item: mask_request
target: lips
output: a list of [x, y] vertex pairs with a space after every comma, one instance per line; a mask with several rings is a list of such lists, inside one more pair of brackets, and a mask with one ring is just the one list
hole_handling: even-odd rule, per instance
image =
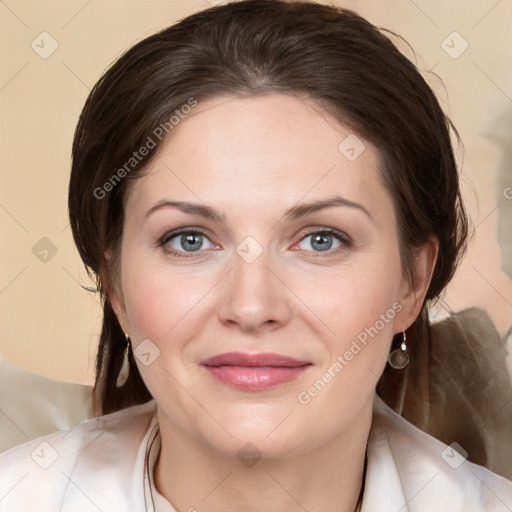
[[236, 352], [230, 352], [211, 357], [201, 362], [203, 365], [212, 367], [227, 366], [256, 367], [299, 367], [311, 364], [306, 361], [302, 361], [278, 354], [268, 353], [251, 354]]
[[303, 361], [277, 354], [269, 353], [252, 354], [235, 352], [231, 352], [214, 356], [204, 360], [200, 363], [214, 379], [228, 386], [247, 391], [261, 391], [293, 380], [300, 376], [312, 364], [307, 361]]

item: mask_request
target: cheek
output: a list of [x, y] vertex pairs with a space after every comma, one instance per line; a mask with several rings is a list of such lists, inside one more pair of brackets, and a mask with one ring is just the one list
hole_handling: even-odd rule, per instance
[[149, 256], [136, 248], [131, 251], [127, 248], [126, 254], [130, 254], [123, 263], [123, 289], [127, 314], [130, 323], [132, 338], [136, 343], [148, 337], [162, 351], [175, 353], [193, 339], [203, 324], [205, 314], [215, 309], [211, 306], [216, 284], [223, 274], [208, 268], [196, 268], [192, 271], [188, 266], [173, 265], [159, 257]]
[[346, 342], [373, 325], [384, 315], [386, 322], [384, 328], [379, 321], [378, 328], [387, 332], [392, 329], [393, 321], [400, 307], [395, 305], [399, 297], [402, 278], [400, 262], [397, 254], [396, 260], [381, 257], [365, 264], [349, 265], [329, 274], [296, 277], [296, 290], [300, 289], [300, 295], [311, 309], [317, 313], [319, 318], [336, 338]]
[[329, 327], [330, 334], [322, 336], [327, 355], [322, 363], [296, 396], [298, 407], [302, 410], [311, 429], [318, 428], [318, 418], [322, 419], [321, 423], [325, 436], [333, 435], [345, 426], [357, 413], [366, 401], [371, 400], [376, 385], [385, 367], [394, 330], [394, 322], [402, 307], [398, 301], [401, 278], [401, 270], [399, 263], [395, 266], [385, 265], [369, 267], [364, 271], [360, 269], [341, 273], [334, 279], [324, 281], [323, 294], [313, 287], [308, 290], [311, 308], [320, 312], [322, 322]]
[[321, 338], [326, 352], [318, 369], [308, 383], [308, 387], [302, 389], [303, 395], [297, 397], [300, 404], [314, 402], [311, 409], [325, 416], [327, 410], [331, 410], [333, 415], [328, 414], [334, 424], [344, 418], [348, 408], [361, 403], [372, 393], [386, 364], [394, 331], [394, 323], [403, 307], [398, 301], [402, 279], [401, 265], [398, 252], [393, 259], [383, 252], [378, 255], [372, 254], [364, 264], [348, 265], [332, 275], [303, 281], [307, 285], [302, 288], [302, 296], [306, 298], [308, 306], [317, 313], [323, 326]]

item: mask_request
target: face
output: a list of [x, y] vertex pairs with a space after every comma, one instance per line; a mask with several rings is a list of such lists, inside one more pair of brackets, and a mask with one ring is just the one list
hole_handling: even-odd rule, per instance
[[375, 387], [386, 362], [393, 334], [410, 326], [422, 303], [425, 286], [410, 286], [402, 272], [395, 214], [391, 198], [380, 179], [377, 149], [328, 117], [311, 102], [278, 94], [247, 99], [219, 98], [200, 104], [177, 126], [145, 174], [132, 185], [127, 200], [121, 255], [121, 271], [112, 302], [124, 331], [130, 334], [140, 373], [158, 405], [160, 422], [219, 452], [233, 454], [249, 441], [269, 456], [301, 454], [331, 440], [368, 415]]

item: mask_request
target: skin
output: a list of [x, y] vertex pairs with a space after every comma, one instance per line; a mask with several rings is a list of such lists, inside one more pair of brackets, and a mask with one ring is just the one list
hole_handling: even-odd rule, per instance
[[[143, 176], [132, 185], [128, 196], [121, 252], [121, 271], [111, 291], [111, 300], [123, 330], [130, 335], [134, 349], [147, 338], [161, 353], [148, 367], [136, 360], [142, 377], [157, 403], [163, 445], [155, 472], [157, 489], [181, 512], [195, 507], [198, 511], [351, 511], [355, 508], [360, 489], [376, 384], [385, 366], [393, 335], [406, 329], [420, 312], [437, 253], [437, 242], [429, 241], [417, 254], [414, 283], [408, 282], [402, 271], [395, 213], [391, 197], [380, 180], [378, 151], [363, 139], [366, 149], [355, 161], [349, 161], [337, 148], [351, 131], [329, 117], [309, 100], [277, 94], [243, 99], [219, 98], [202, 103], [176, 127]], [[264, 391], [240, 391], [214, 380], [199, 362], [207, 357], [231, 351], [251, 353], [274, 352], [312, 363], [297, 379]], [[298, 401], [298, 393], [309, 389], [351, 345], [358, 335], [396, 304], [402, 308], [306, 406]], [[163, 236], [179, 228], [201, 228], [205, 235], [200, 251], [186, 252], [178, 236], [159, 244]], [[330, 199], [337, 195], [360, 206], [335, 205], [293, 219], [284, 215], [289, 208]], [[172, 205], [146, 213], [162, 200], [188, 202], [213, 208], [223, 220], [182, 211]], [[320, 252], [310, 233], [325, 228], [347, 234], [351, 242], [332, 240], [332, 249]], [[262, 249], [260, 257], [248, 264], [235, 250], [248, 235], [254, 238]], [[250, 441], [263, 456], [253, 467], [246, 467], [235, 455]], [[172, 254], [173, 248], [186, 257]]]

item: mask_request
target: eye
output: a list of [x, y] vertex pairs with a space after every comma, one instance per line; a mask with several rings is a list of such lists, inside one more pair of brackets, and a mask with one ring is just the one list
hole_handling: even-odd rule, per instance
[[165, 236], [162, 240], [162, 245], [166, 246], [171, 252], [178, 253], [189, 253], [196, 252], [207, 249], [213, 249], [218, 247], [210, 241], [202, 232], [189, 230], [178, 233], [171, 233]]
[[299, 249], [310, 251], [319, 252], [333, 251], [340, 248], [343, 245], [349, 245], [348, 241], [340, 234], [339, 234], [323, 230], [325, 231], [317, 231], [309, 234], [302, 238], [298, 245]]

